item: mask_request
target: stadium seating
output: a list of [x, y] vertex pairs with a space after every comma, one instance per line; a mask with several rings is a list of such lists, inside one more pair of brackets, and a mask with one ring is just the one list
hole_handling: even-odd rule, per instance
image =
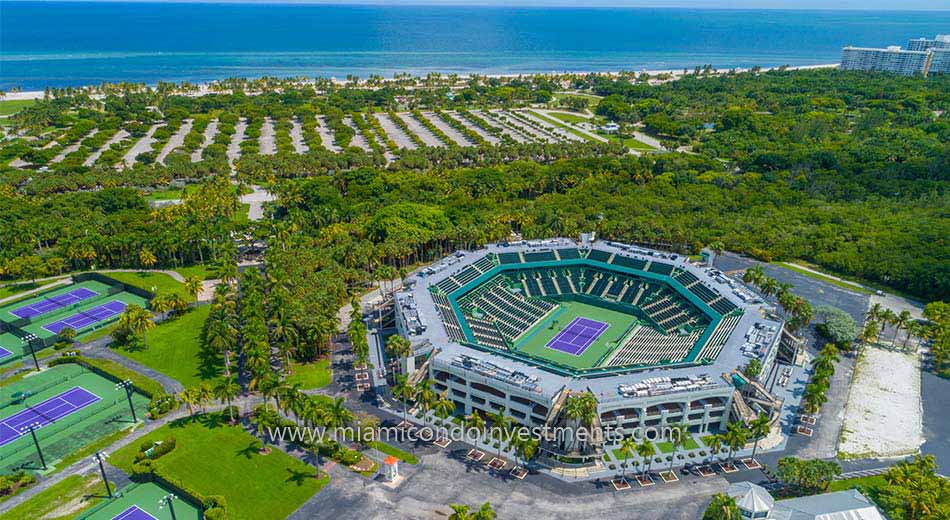
[[637, 270], [643, 270], [647, 262], [637, 259], [619, 255], [615, 255], [611, 263], [619, 266], [626, 267]]
[[523, 263], [520, 253], [514, 252], [507, 252], [503, 253], [498, 253], [498, 259], [501, 264], [512, 264]]
[[560, 259], [562, 260], [579, 259], [580, 257], [580, 253], [578, 249], [574, 248], [566, 248], [562, 249], [558, 249], [557, 252]]
[[544, 262], [557, 261], [554, 250], [543, 251], [527, 252], [523, 253], [524, 261], [527, 262]]
[[592, 260], [602, 262], [607, 264], [612, 256], [612, 253], [596, 249], [591, 249], [589, 253], [587, 258]]

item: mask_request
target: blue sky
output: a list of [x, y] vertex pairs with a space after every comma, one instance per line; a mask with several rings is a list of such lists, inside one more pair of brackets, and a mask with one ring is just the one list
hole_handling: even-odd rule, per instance
[[[844, 9], [875, 10], [950, 10], [950, 0], [904, 0], [897, 2], [890, 0], [589, 0], [585, 1], [581, 0], [130, 0], [160, 3], [168, 2], [252, 3], [346, 4], [373, 5], [447, 5], [466, 6], [471, 5], [557, 7], [660, 7], [733, 9], [752, 8], [777, 9]], [[95, 1], [130, 1], [128, 0], [91, 0]]]

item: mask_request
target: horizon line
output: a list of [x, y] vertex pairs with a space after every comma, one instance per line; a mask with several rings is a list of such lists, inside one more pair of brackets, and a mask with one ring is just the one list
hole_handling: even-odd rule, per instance
[[299, 6], [350, 7], [403, 7], [490, 8], [507, 9], [511, 8], [562, 9], [659, 9], [682, 10], [735, 11], [801, 11], [852, 12], [950, 12], [950, 8], [919, 8], [911, 7], [903, 9], [847, 6], [839, 7], [810, 6], [806, 7], [784, 6], [706, 6], [684, 5], [690, 0], [625, 5], [621, 2], [607, 0], [584, 5], [573, 5], [568, 1], [564, 2], [556, 0], [515, 0], [511, 3], [502, 4], [484, 0], [475, 0], [471, 2], [454, 2], [450, 0], [434, 0], [429, 2], [414, 0], [387, 2], [383, 0], [349, 1], [323, 0], [122, 0], [3, 0], [4, 3], [56, 3], [79, 4], [87, 3], [108, 4], [209, 5], [276, 5]]

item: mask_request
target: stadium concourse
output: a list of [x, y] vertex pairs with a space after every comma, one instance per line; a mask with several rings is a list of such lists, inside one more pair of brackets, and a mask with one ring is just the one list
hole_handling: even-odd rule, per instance
[[[402, 370], [417, 379], [428, 374], [438, 393], [445, 393], [454, 402], [456, 416], [501, 412], [528, 428], [565, 424], [564, 403], [573, 396], [591, 394], [597, 402], [595, 428], [630, 435], [685, 423], [696, 438], [724, 430], [730, 420], [751, 420], [761, 412], [778, 421], [783, 403], [768, 393], [760, 382], [737, 376], [737, 371], [754, 359], [762, 363], [762, 382], [780, 367], [779, 359], [793, 359], [798, 345], [772, 308], [742, 283], [684, 256], [616, 243], [595, 241], [586, 236], [580, 241], [557, 239], [492, 244], [478, 251], [457, 253], [419, 271], [395, 297], [396, 330], [412, 343], [414, 355], [402, 360]], [[608, 447], [598, 435], [589, 447], [548, 439], [542, 442], [540, 461], [556, 468], [560, 463], [597, 465]]]

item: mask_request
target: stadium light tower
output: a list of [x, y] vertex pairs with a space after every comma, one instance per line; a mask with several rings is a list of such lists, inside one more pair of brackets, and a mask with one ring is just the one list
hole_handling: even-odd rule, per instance
[[33, 341], [40, 339], [37, 336], [29, 332], [24, 338], [24, 339], [29, 347], [31, 355], [35, 365], [36, 370], [40, 372], [40, 369], [37, 358], [35, 353], [35, 349], [33, 345]]
[[137, 423], [137, 418], [132, 399], [132, 395], [134, 390], [131, 380], [125, 380], [120, 382], [115, 385], [116, 390], [123, 388], [125, 391], [128, 402], [133, 419], [133, 423]]
[[24, 433], [29, 430], [33, 440], [42, 465], [42, 468], [44, 471], [48, 469], [46, 462], [36, 435], [35, 431], [41, 427], [42, 427], [42, 424], [38, 422], [34, 422], [27, 425], [20, 430]]
[[173, 505], [173, 501], [178, 497], [173, 494], [167, 494], [159, 499], [159, 509], [163, 509], [166, 505], [168, 507], [171, 515], [172, 520], [177, 520]]
[[105, 452], [97, 451], [93, 457], [93, 461], [97, 462], [101, 471], [101, 475], [107, 491], [109, 499], [113, 499], [113, 494], [108, 480], [104, 466], [104, 461], [108, 456]]

